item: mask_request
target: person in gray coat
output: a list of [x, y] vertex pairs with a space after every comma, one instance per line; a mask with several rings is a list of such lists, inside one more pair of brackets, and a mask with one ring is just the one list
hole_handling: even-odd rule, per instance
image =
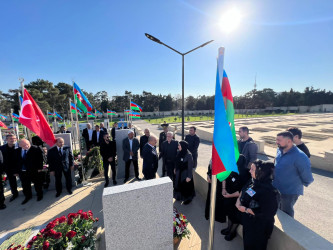
[[138, 139], [134, 137], [134, 133], [133, 130], [129, 130], [128, 133], [128, 137], [123, 140], [122, 146], [124, 154], [123, 155], [123, 159], [125, 162], [125, 176], [124, 183], [128, 182], [129, 176], [129, 170], [131, 163], [132, 162], [133, 162], [135, 175], [136, 179], [140, 181], [138, 167], [138, 151], [140, 147], [140, 144]]
[[258, 147], [257, 145], [249, 135], [249, 131], [248, 127], [240, 127], [239, 130], [239, 134], [240, 140], [239, 138], [238, 143], [239, 153], [243, 155], [246, 159], [246, 165], [247, 167], [250, 162], [252, 163], [256, 160], [257, 160]]

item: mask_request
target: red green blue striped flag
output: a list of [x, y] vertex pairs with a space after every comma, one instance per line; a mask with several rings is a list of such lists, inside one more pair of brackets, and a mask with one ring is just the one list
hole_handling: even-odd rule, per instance
[[81, 109], [84, 113], [86, 113], [93, 110], [92, 106], [89, 101], [79, 87], [75, 82], [73, 85], [74, 89], [74, 93], [77, 107]]
[[229, 82], [226, 74], [223, 69], [224, 59], [224, 48], [220, 48], [217, 64], [216, 86], [215, 95], [215, 111], [214, 128], [212, 152], [212, 174], [217, 176], [217, 177], [221, 182], [228, 177], [232, 171], [237, 172], [238, 174], [237, 162], [239, 155], [235, 131], [234, 124], [234, 114], [233, 99]]
[[116, 112], [115, 111], [107, 110], [107, 114], [110, 115], [116, 115]]
[[131, 101], [130, 106], [131, 110], [137, 110], [141, 112], [142, 112], [142, 107], [135, 103]]
[[3, 120], [6, 120], [7, 118], [7, 116], [0, 114], [0, 118]]
[[55, 117], [55, 114], [50, 112], [48, 112], [48, 117]]
[[91, 112], [87, 112], [88, 117], [92, 117], [95, 118], [96, 116]]
[[133, 112], [129, 113], [129, 116], [133, 118], [140, 119], [141, 116], [140, 113], [136, 112]]
[[102, 114], [103, 116], [103, 113], [102, 113], [96, 109], [95, 110], [95, 115], [97, 113], [98, 114]]
[[12, 113], [12, 117], [13, 121], [19, 121], [19, 115], [18, 115], [14, 113]]

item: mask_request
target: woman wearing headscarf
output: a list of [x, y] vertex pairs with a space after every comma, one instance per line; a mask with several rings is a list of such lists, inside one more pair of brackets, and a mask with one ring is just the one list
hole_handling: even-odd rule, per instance
[[267, 247], [268, 240], [273, 230], [274, 222], [274, 217], [277, 212], [280, 194], [277, 189], [273, 187], [272, 183], [274, 170], [274, 164], [270, 162], [264, 162], [260, 160], [257, 160], [251, 164], [250, 174], [251, 172], [252, 179], [242, 190], [238, 199], [237, 198], [236, 206], [241, 213], [241, 219], [243, 226], [243, 241], [245, 250], [265, 250]]
[[186, 205], [191, 202], [195, 195], [194, 184], [193, 179], [193, 175], [192, 173], [194, 165], [192, 155], [188, 149], [188, 143], [185, 141], [180, 141], [178, 147], [179, 151], [176, 158], [175, 178], [174, 181], [174, 199], [183, 201], [183, 204]]

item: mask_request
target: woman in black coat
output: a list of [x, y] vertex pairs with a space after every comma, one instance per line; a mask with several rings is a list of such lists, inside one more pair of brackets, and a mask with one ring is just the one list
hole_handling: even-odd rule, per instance
[[273, 187], [272, 183], [274, 168], [274, 164], [270, 162], [264, 162], [260, 160], [256, 160], [251, 166], [250, 172], [253, 179], [243, 188], [238, 199], [237, 198], [236, 206], [241, 213], [241, 218], [243, 226], [243, 241], [245, 250], [265, 250], [267, 247], [268, 240], [273, 230], [274, 224], [274, 217], [277, 212], [280, 194], [277, 189]]
[[194, 164], [193, 163], [193, 159], [191, 154], [188, 149], [188, 143], [185, 141], [180, 141], [178, 147], [179, 151], [176, 157], [176, 163], [174, 185], [174, 199], [183, 201], [183, 204], [186, 205], [191, 202], [195, 195], [194, 184], [193, 179], [193, 175], [192, 173]]

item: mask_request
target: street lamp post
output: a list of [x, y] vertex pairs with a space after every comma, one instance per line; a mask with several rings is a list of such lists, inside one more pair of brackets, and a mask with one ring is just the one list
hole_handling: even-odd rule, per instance
[[209, 41], [189, 51], [185, 53], [182, 53], [171, 47], [160, 41], [160, 40], [153, 36], [147, 33], [145, 33], [145, 36], [149, 39], [155, 42], [165, 46], [170, 49], [179, 54], [182, 56], [182, 140], [184, 140], [184, 119], [185, 121], [184, 112], [184, 56], [200, 48], [205, 46], [210, 43], [214, 41], [214, 40]]

